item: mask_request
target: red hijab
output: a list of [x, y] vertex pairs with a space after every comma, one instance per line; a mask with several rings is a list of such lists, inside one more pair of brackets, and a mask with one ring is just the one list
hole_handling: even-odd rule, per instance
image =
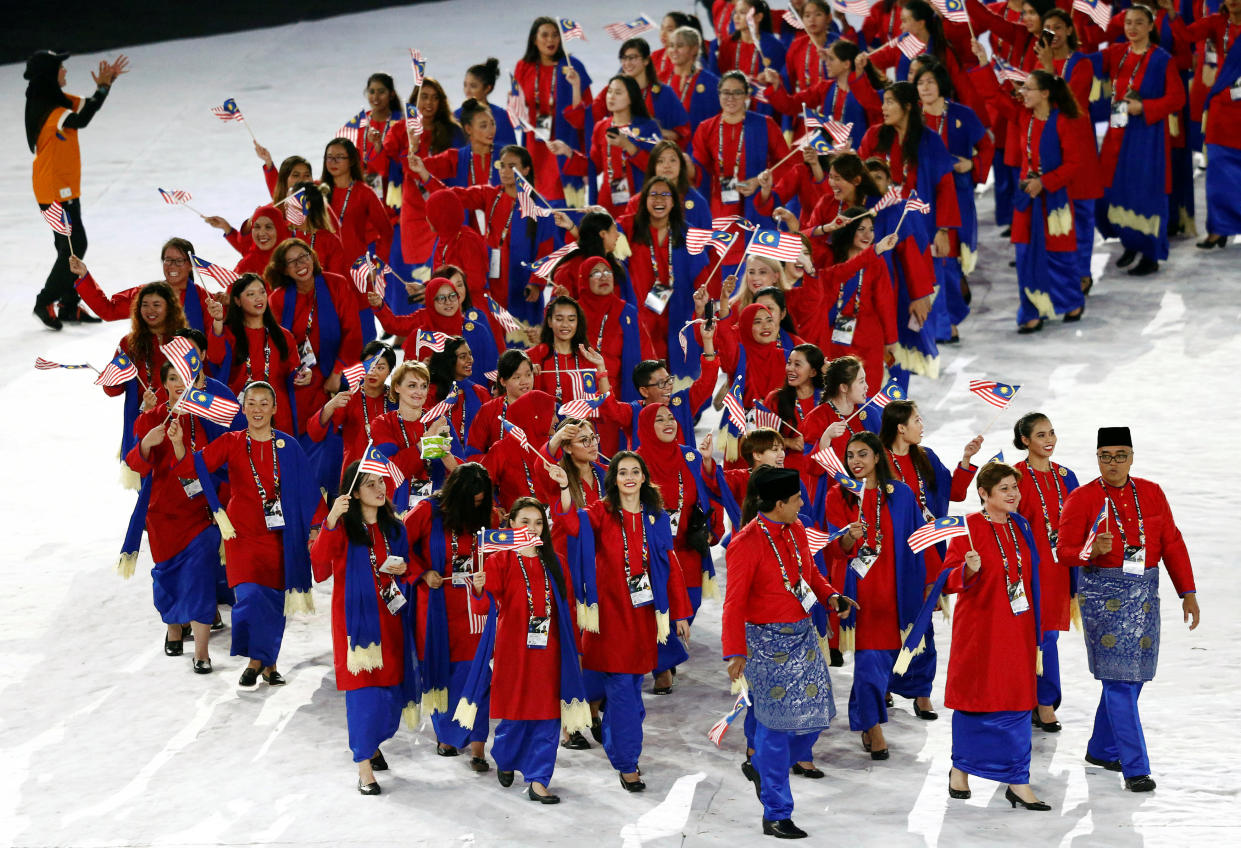
[[453, 316], [444, 316], [437, 311], [434, 304], [434, 299], [440, 291], [447, 291], [457, 295], [457, 290], [451, 280], [443, 277], [437, 277], [430, 280], [425, 286], [425, 316], [424, 321], [427, 329], [443, 333], [452, 336], [462, 336], [463, 318], [460, 301], [458, 301], [458, 311]]
[[666, 404], [657, 403], [644, 406], [639, 415], [638, 428], [640, 443], [637, 451], [647, 464], [653, 483], [661, 489], [666, 506], [670, 509], [675, 507], [678, 488], [678, 470], [681, 476], [680, 486], [687, 487], [694, 485], [683, 456], [688, 449], [683, 442], [683, 435], [678, 421], [676, 438], [671, 442], [661, 442], [655, 430], [655, 418], [661, 409], [669, 409]]
[[744, 400], [748, 407], [756, 400], [761, 400], [784, 384], [786, 377], [786, 356], [780, 343], [778, 330], [771, 343], [764, 344], [757, 340], [753, 333], [753, 324], [760, 311], [771, 313], [768, 307], [759, 303], [753, 303], [742, 310], [737, 325], [740, 342], [745, 354], [746, 386]]
[[586, 332], [588, 345], [593, 348], [599, 343], [599, 329], [607, 318], [609, 328], [615, 329], [620, 327], [619, 319], [625, 304], [617, 293], [614, 280], [612, 292], [606, 295], [596, 295], [590, 289], [590, 273], [597, 268], [602, 267], [612, 270], [610, 263], [604, 257], [589, 257], [582, 260], [577, 271], [578, 302], [586, 318]]

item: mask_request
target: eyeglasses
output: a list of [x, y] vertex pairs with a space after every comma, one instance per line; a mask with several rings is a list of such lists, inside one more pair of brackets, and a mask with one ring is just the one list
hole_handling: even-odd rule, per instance
[[668, 377], [663, 380], [656, 382], [653, 381], [647, 384], [647, 388], [654, 388], [664, 390], [670, 390], [674, 384], [673, 378]]
[[600, 270], [592, 271], [589, 276], [592, 279], [600, 279], [613, 277], [612, 271], [600, 269]]
[[597, 435], [582, 436], [574, 441], [582, 447], [591, 447], [595, 445], [600, 441]]
[[453, 292], [435, 296], [434, 302], [441, 304], [447, 304], [455, 302], [460, 299], [459, 295], [455, 292]]
[[166, 257], [162, 259], [163, 264], [176, 266], [177, 267], [183, 266], [188, 264], [188, 260], [184, 259], [168, 258]]
[[742, 98], [747, 96], [748, 92], [744, 90], [720, 90], [718, 95], [722, 98], [730, 98], [728, 99]]
[[348, 161], [350, 157], [347, 155], [325, 155], [325, 161], [332, 162], [344, 162]]
[[627, 53], [620, 56], [620, 60], [623, 62], [639, 61], [643, 58], [641, 54], [637, 53]]
[[652, 197], [665, 198], [670, 198], [672, 195], [672, 193], [667, 191], [651, 191], [648, 196]]
[[301, 254], [295, 257], [285, 256], [285, 263], [286, 267], [297, 266], [307, 264], [311, 262], [311, 256], [308, 252], [307, 254]]
[[1127, 452], [1121, 452], [1116, 454], [1103, 453], [1096, 455], [1100, 463], [1107, 464], [1123, 464], [1129, 461], [1132, 455]]

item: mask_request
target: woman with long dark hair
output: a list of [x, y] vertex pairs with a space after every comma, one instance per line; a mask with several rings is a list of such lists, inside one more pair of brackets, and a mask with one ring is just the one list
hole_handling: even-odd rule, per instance
[[[914, 37], [926, 45], [921, 52], [930, 54], [949, 66], [951, 75], [959, 74], [959, 67], [945, 35], [942, 22], [931, 5], [923, 0], [904, 0], [900, 14], [900, 26], [901, 34], [897, 38]], [[871, 50], [867, 55], [869, 62], [881, 70], [894, 68], [896, 81], [909, 81], [911, 60], [896, 44], [886, 42]]]
[[502, 338], [485, 315], [473, 308], [469, 291], [463, 280], [463, 276], [454, 265], [436, 269], [424, 288], [426, 308], [407, 316], [395, 316], [376, 292], [369, 292], [368, 297], [385, 332], [405, 337], [404, 354], [407, 359], [425, 359], [434, 353], [420, 338], [419, 333], [424, 331], [468, 338], [479, 370], [484, 372], [494, 370], [503, 347]]
[[425, 185], [433, 177], [449, 186], [464, 187], [479, 185], [496, 185], [498, 181], [495, 150], [497, 126], [495, 117], [488, 104], [471, 98], [466, 100], [458, 110], [458, 118], [467, 142], [463, 147], [449, 149], [427, 157], [411, 156], [409, 160], [411, 169]]
[[784, 385], [769, 394], [764, 400], [766, 407], [777, 414], [782, 422], [779, 432], [789, 452], [785, 459], [785, 466], [796, 469], [803, 475], [808, 471], [804, 449], [806, 444], [801, 433], [803, 419], [824, 400], [824, 373], [826, 369], [826, 356], [816, 344], [803, 343], [795, 346], [789, 353], [786, 362]]
[[350, 748], [358, 768], [358, 791], [365, 796], [381, 794], [373, 772], [389, 767], [378, 746], [394, 736], [404, 715], [411, 730], [421, 722], [413, 630], [412, 580], [418, 576], [409, 570], [409, 538], [389, 499], [384, 477], [361, 472], [356, 461], [345, 469], [342, 482], [346, 492], [335, 500], [310, 551], [316, 581], [333, 579], [331, 613], [336, 689], [344, 691]]
[[319, 260], [319, 264], [329, 272], [341, 276], [348, 273], [350, 262], [346, 259], [342, 242], [337, 230], [335, 215], [328, 206], [324, 196], [325, 192], [330, 195], [332, 191], [331, 184], [322, 186], [310, 180], [294, 184], [293, 193], [300, 193], [298, 198], [285, 205], [286, 221], [290, 214], [289, 205], [300, 202], [304, 220], [295, 227], [290, 221], [290, 235], [306, 242]]
[[842, 38], [831, 42], [821, 53], [822, 72], [818, 79], [791, 92], [781, 89], [778, 74], [765, 70], [759, 79], [768, 86], [764, 93], [776, 110], [797, 120], [801, 117], [803, 106], [808, 106], [819, 111], [825, 117], [843, 124], [851, 124], [850, 145], [855, 148], [860, 144], [869, 126], [880, 121], [880, 94], [886, 82], [870, 64], [856, 62], [861, 50], [854, 42]]
[[532, 362], [525, 351], [509, 348], [499, 357], [496, 376], [494, 396], [482, 406], [470, 426], [468, 444], [470, 454], [484, 453], [504, 435], [501, 425], [511, 404], [533, 389], [535, 376]]
[[558, 22], [554, 18], [542, 16], [533, 19], [523, 57], [516, 63], [514, 77], [526, 101], [530, 117], [536, 124], [536, 135], [543, 141], [554, 139], [563, 141], [578, 152], [587, 149], [587, 136], [583, 130], [585, 106], [593, 100], [590, 91], [591, 79], [582, 62], [565, 51]]
[[[648, 156], [648, 162], [643, 184], [644, 188], [649, 182], [657, 177], [669, 182], [675, 189], [677, 195], [681, 200], [684, 221], [690, 226], [708, 229], [711, 225], [710, 204], [690, 180], [691, 165], [688, 155], [675, 143], [665, 139], [653, 146]], [[641, 195], [631, 198], [625, 214], [636, 214], [641, 207]], [[710, 100], [718, 104], [718, 99], [713, 96]]]
[[361, 138], [350, 138], [359, 152], [366, 182], [374, 188], [378, 197], [392, 218], [398, 212], [392, 201], [399, 197], [400, 168], [387, 160], [383, 153], [383, 144], [388, 131], [394, 123], [400, 123], [404, 118], [404, 110], [392, 76], [383, 72], [375, 72], [367, 78], [364, 94], [368, 106], [354, 116], [360, 127], [365, 120], [366, 130], [355, 134]]
[[578, 247], [557, 264], [552, 278], [555, 286], [564, 288], [564, 292], [580, 300], [579, 272], [583, 263], [588, 259], [598, 257], [605, 259], [612, 271], [617, 293], [627, 303], [637, 306], [632, 284], [621, 260], [628, 257], [628, 246], [624, 244], [624, 254], [617, 254], [622, 249], [621, 232], [614, 217], [608, 212], [599, 209], [588, 211], [577, 225], [572, 225], [565, 213], [557, 213], [557, 219], [564, 219], [561, 223], [576, 240]]
[[387, 380], [396, 365], [396, 353], [390, 346], [377, 340], [369, 343], [362, 350], [361, 363], [374, 360], [362, 380], [361, 389], [355, 390], [352, 386], [337, 393], [327, 400], [316, 414], [307, 419], [307, 432], [311, 439], [319, 441], [338, 436], [342, 443], [342, 454], [338, 466], [334, 456], [332, 462], [335, 467], [323, 469], [325, 477], [334, 476], [336, 472], [363, 458], [366, 450], [373, 442], [373, 425], [381, 417], [397, 409], [397, 404], [390, 396]]
[[[773, 33], [772, 13], [769, 4], [763, 0], [738, 0], [733, 5], [731, 21], [732, 27], [730, 32], [719, 32], [710, 69], [722, 76], [729, 71], [739, 71], [749, 79], [756, 79], [763, 70], [772, 69], [778, 72], [787, 85], [786, 47]], [[755, 102], [753, 109], [760, 114], [772, 115], [773, 111], [770, 105]], [[754, 16], [756, 35], [747, 21], [750, 15]]]
[[49, 329], [60, 330], [65, 322], [98, 321], [79, 307], [79, 299], [74, 285], [76, 277], [69, 267], [70, 256], [83, 257], [87, 248], [87, 238], [81, 215], [80, 194], [81, 166], [77, 132], [87, 126], [104, 101], [117, 77], [128, 71], [128, 59], [122, 54], [113, 62], [100, 61], [98, 71], [91, 74], [98, 89], [87, 99], [63, 93], [63, 87], [68, 73], [62, 64], [69, 54], [42, 49], [28, 58], [23, 76], [27, 81], [25, 112], [26, 142], [34, 158], [32, 167], [35, 198], [41, 212], [59, 202], [71, 234], [53, 233], [57, 258], [34, 304], [34, 316]]
[[814, 444], [825, 438], [842, 461], [849, 438], [865, 431], [877, 432], [881, 421], [881, 411], [868, 401], [868, 375], [862, 361], [854, 355], [848, 354], [829, 361], [824, 376], [823, 402], [812, 410], [803, 420], [802, 433], [807, 443]]
[[443, 351], [433, 353], [427, 363], [430, 379], [430, 388], [427, 403], [446, 402], [450, 405], [446, 415], [449, 422], [453, 456], [462, 457], [467, 456], [467, 439], [470, 428], [479, 410], [491, 397], [485, 386], [474, 379], [474, 357], [467, 341], [460, 337], [449, 337]]
[[573, 298], [562, 295], [554, 298], [547, 307], [543, 323], [540, 328], [539, 343], [527, 352], [536, 370], [535, 387], [554, 396], [558, 404], [576, 398], [580, 393], [574, 390], [575, 381], [582, 372], [594, 371], [598, 394], [604, 394], [611, 390], [611, 381], [602, 355], [588, 345], [586, 317], [580, 306]]

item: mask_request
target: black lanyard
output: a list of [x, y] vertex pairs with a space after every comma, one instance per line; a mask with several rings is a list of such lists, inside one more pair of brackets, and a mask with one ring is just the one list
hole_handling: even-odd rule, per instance
[[[1027, 177], [1036, 177], [1041, 176], [1041, 156], [1038, 168], [1035, 165], [1034, 152], [1034, 148], [1032, 139], [1035, 122], [1040, 120], [1031, 115], [1027, 130], [1026, 147], [1026, 160], [1028, 168]], [[1041, 146], [1042, 131], [1040, 133], [1040, 144]], [[1045, 131], [1046, 122], [1044, 122], [1044, 129]]]
[[[535, 617], [533, 596], [531, 582], [524, 563], [525, 556], [515, 551], [518, 564], [524, 580], [530, 619]], [[544, 574], [544, 590], [545, 616], [551, 617], [551, 581], [548, 575]], [[533, 557], [542, 564], [542, 560], [537, 556]]]
[[[1145, 53], [1141, 54], [1124, 86], [1117, 85], [1113, 92], [1113, 103], [1120, 103], [1129, 89], [1133, 87], [1134, 80], [1138, 78], [1139, 71], [1143, 72], [1144, 79], [1144, 67], [1152, 52], [1153, 45], [1148, 43]], [[1131, 44], [1126, 50], [1116, 70], [1116, 75], [1118, 79], [1132, 50]], [[1139, 78], [1138, 85], [1143, 81]]]
[[[368, 533], [372, 542], [368, 548], [368, 557], [377, 586], [382, 586], [385, 582], [384, 575], [379, 569], [378, 559], [376, 554], [376, 550], [382, 538], [382, 533], [377, 539], [375, 531], [379, 528], [377, 522], [376, 524], [367, 526]], [[395, 583], [395, 578], [389, 577], [388, 580]]]
[[[624, 149], [618, 146], [614, 148], [610, 145], [604, 144], [606, 180], [610, 191], [614, 178], [613, 157], [614, 153], [621, 158], [621, 174], [628, 187], [629, 181], [629, 176], [624, 160]], [[610, 121], [611, 126], [619, 130], [631, 126], [625, 125], [618, 126], [612, 121]]]
[[[371, 434], [371, 423], [367, 403], [369, 399], [363, 390], [361, 393], [361, 403], [364, 420], [364, 428], [369, 441]], [[379, 398], [381, 405], [381, 416], [388, 411], [386, 407], [387, 403], [385, 396], [382, 394]]]
[[[776, 559], [785, 588], [791, 593], [794, 593], [793, 584], [788, 574], [778, 549], [771, 534], [766, 525], [765, 519], [758, 518], [759, 525]], [[794, 537], [789, 540], [795, 556], [797, 565], [798, 584], [803, 580], [802, 571], [802, 560]]]
[[[626, 526], [626, 517], [628, 513], [620, 508], [619, 513], [624, 559], [624, 570], [628, 577], [639, 576], [630, 572], [630, 564], [628, 534]], [[643, 569], [639, 574], [644, 573], [649, 556], [647, 541], [646, 527], [644, 521], [645, 513], [640, 511], [637, 515], [637, 520], [642, 532], [642, 540], [641, 549]]]
[[602, 352], [603, 348], [604, 334], [606, 323], [610, 313], [605, 312], [602, 316], [598, 333], [596, 346], [596, 350]]
[[[264, 357], [262, 382], [270, 382], [270, 354], [271, 350], [269, 333], [264, 327], [264, 345], [263, 349]], [[253, 366], [252, 357], [248, 356], [246, 362], [246, 368], [249, 378], [248, 382], [253, 382], [256, 378], [253, 371]]]
[[267, 442], [272, 445], [273, 465], [274, 497], [269, 500], [265, 489], [261, 482], [254, 463], [252, 448], [252, 440], [249, 432], [246, 432], [246, 441], [247, 458], [252, 472], [253, 479], [257, 489], [261, 503], [266, 505], [280, 498], [280, 475], [277, 451], [273, 441]]
[[[911, 456], [911, 461], [918, 486], [917, 496], [921, 507], [925, 512], [927, 510], [926, 495], [926, 485], [923, 478]], [[892, 458], [892, 465], [897, 475], [903, 483], [907, 483], [903, 470], [895, 453], [889, 449], [888, 453]]]
[[[742, 121], [738, 123], [738, 141], [732, 177], [735, 182], [743, 160], [743, 152], [745, 121], [744, 116]], [[718, 158], [718, 169], [721, 180], [724, 175], [724, 128], [725, 122], [721, 114], [718, 130], [718, 144], [717, 148]]]
[[400, 413], [398, 411], [397, 418], [398, 428], [402, 438], [406, 450], [412, 446], [405, 427], [406, 421], [400, 417]]
[[837, 416], [838, 420], [844, 423], [849, 433], [852, 435], [862, 431], [860, 430], [855, 431], [848, 421], [854, 416], [849, 416], [848, 420], [836, 407], [830, 398], [827, 403], [832, 410]]
[[[652, 232], [649, 252], [652, 268], [653, 278], [652, 286], [659, 285], [660, 277], [657, 259], [658, 238], [657, 233]], [[667, 286], [671, 288], [675, 285], [675, 276], [672, 259], [671, 233], [670, 228], [667, 237], [667, 245], [668, 259], [667, 263], [668, 277]]]
[[830, 104], [828, 108], [828, 116], [834, 120], [843, 120], [843, 106], [837, 111], [839, 98], [842, 92], [841, 84], [837, 81], [834, 81], [831, 90], [831, 97]]
[[[1099, 484], [1103, 489], [1109, 510], [1115, 513], [1117, 529], [1121, 538], [1122, 544], [1127, 547], [1128, 543], [1121, 518], [1119, 509], [1113, 501], [1107, 485], [1100, 479]], [[1145, 546], [1144, 522], [1140, 506], [1136, 485], [1131, 478], [1127, 481], [1132, 491], [1134, 504], [1138, 522], [1139, 546]]]
[[356, 181], [350, 183], [341, 207], [339, 218], [342, 223], [344, 222], [352, 191], [353, 191]]
[[[1053, 529], [1047, 503], [1041, 488], [1036, 470], [1027, 462], [1027, 467], [1031, 473], [1033, 485], [1040, 501], [1041, 508], [1045, 521], [1045, 526], [1049, 540], [1052, 535]], [[1057, 513], [1057, 522], [1062, 511], [1064, 494], [1062, 490], [1056, 465], [1049, 462], [1053, 487], [1056, 491], [1058, 508]]]
[[[558, 405], [561, 401], [563, 395], [561, 387], [561, 371], [559, 361], [560, 354], [555, 351], [554, 342], [551, 350], [553, 365], [555, 373], [555, 394]], [[572, 353], [574, 370], [580, 371], [580, 363], [576, 347]]]
[[[497, 247], [503, 246], [507, 241], [512, 221], [514, 216], [513, 214], [517, 209], [517, 205], [515, 202], [510, 209], [497, 243]], [[487, 217], [488, 227], [489, 232], [492, 230], [494, 217], [500, 200], [506, 195], [502, 188], [497, 194], [493, 201]]]
[[1023, 583], [1023, 561], [1016, 533], [1012, 526], [1012, 522], [1006, 518], [1004, 522], [1014, 549], [1017, 568], [1016, 580], [1011, 579], [1007, 555], [1004, 545], [995, 527], [996, 523], [988, 518], [987, 522], [991, 529], [1002, 559], [1006, 582], [1013, 585]]

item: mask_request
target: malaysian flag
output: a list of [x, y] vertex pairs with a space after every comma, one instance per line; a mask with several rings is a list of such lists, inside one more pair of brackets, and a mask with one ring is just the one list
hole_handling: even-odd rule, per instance
[[486, 294], [486, 298], [490, 312], [504, 330], [508, 333], [520, 333], [524, 329], [520, 322], [506, 309], [493, 299], [490, 294]]
[[351, 141], [355, 147], [362, 148], [366, 131], [369, 125], [369, 115], [364, 109], [339, 128], [336, 136]]
[[568, 243], [547, 256], [532, 263], [521, 263], [525, 266], [530, 268], [532, 275], [542, 278], [548, 282], [552, 282], [552, 272], [560, 260], [577, 249], [577, 243]]
[[915, 530], [908, 538], [908, 545], [913, 553], [919, 553], [944, 540], [957, 536], [968, 535], [965, 516], [949, 516], [936, 519]]
[[169, 191], [159, 188], [158, 190], [164, 202], [170, 205], [180, 205], [188, 203], [192, 198], [188, 192], [180, 190]]
[[573, 398], [592, 398], [598, 396], [597, 373], [592, 369], [583, 369], [579, 370], [572, 370], [565, 372], [568, 379], [571, 393]]
[[738, 696], [733, 708], [712, 726], [707, 735], [716, 746], [720, 747], [724, 736], [731, 725], [746, 707], [750, 705], [748, 691], [743, 690]]
[[35, 367], [39, 370], [48, 370], [61, 369], [72, 370], [89, 369], [92, 367], [88, 364], [62, 364], [45, 359], [41, 357], [37, 357], [35, 361]]
[[791, 7], [783, 13], [783, 21], [795, 30], [804, 31], [805, 27], [804, 23], [798, 13]]
[[1072, 9], [1084, 13], [1101, 29], [1107, 31], [1112, 15], [1112, 6], [1100, 0], [1073, 0]]
[[518, 191], [518, 203], [521, 216], [525, 218], [535, 218], [548, 217], [554, 214], [552, 210], [536, 203], [534, 188], [521, 174], [514, 172], [514, 176]]
[[872, 404], [881, 410], [894, 400], [903, 400], [907, 399], [907, 393], [894, 379], [890, 379], [882, 388], [879, 392], [868, 401], [867, 406]]
[[421, 330], [417, 333], [415, 350], [416, 354], [424, 348], [428, 349], [433, 352], [442, 352], [449, 337], [446, 334], [434, 331], [425, 330]]
[[683, 326], [678, 332], [678, 336], [681, 348], [684, 356], [688, 356], [688, 340], [686, 336], [686, 331], [693, 326], [707, 323], [704, 317], [699, 319], [693, 319], [687, 322]]
[[574, 20], [566, 18], [558, 18], [558, 23], [563, 41], [567, 41], [575, 39], [586, 40], [584, 32], [579, 24]]
[[806, 129], [824, 129], [826, 119], [815, 109], [810, 108], [808, 105], [803, 105], [802, 119]]
[[993, 56], [993, 71], [998, 81], [1003, 82], [1008, 81], [1016, 83], [1024, 83], [1030, 74], [1014, 67], [999, 56]]
[[839, 457], [833, 449], [830, 444], [826, 444], [814, 453], [810, 455], [810, 459], [818, 464], [829, 474], [835, 477], [844, 476], [848, 476], [845, 468]]
[[225, 100], [221, 106], [211, 107], [210, 111], [217, 118], [224, 121], [244, 121], [244, 118], [234, 98], [229, 98]]
[[945, 19], [958, 23], [969, 23], [969, 18], [965, 4], [965, 0], [932, 0], [935, 7]]
[[753, 6], [748, 6], [745, 18], [747, 27], [749, 31], [756, 50], [761, 54], [759, 25], [756, 12]]
[[405, 480], [404, 475], [396, 465], [390, 461], [385, 453], [369, 441], [359, 465], [358, 474], [372, 474], [393, 479], [394, 486], [399, 487]]
[[644, 14], [637, 18], [626, 22], [621, 22], [605, 25], [604, 28], [611, 38], [622, 41], [632, 38], [644, 32], [650, 31], [656, 28], [652, 20]]
[[161, 350], [186, 387], [193, 386], [203, 366], [201, 355], [189, 339], [181, 336], [176, 336], [166, 344], [159, 345]]
[[352, 393], [357, 391], [362, 385], [374, 364], [381, 358], [381, 354], [377, 354], [373, 357], [346, 367], [341, 372], [341, 376]]
[[930, 204], [918, 198], [916, 191], [912, 191], [909, 197], [905, 202], [904, 211], [908, 212], [912, 211], [924, 214], [929, 214], [931, 210]]
[[829, 533], [824, 532], [810, 526], [805, 526], [808, 544], [812, 556], [815, 555], [829, 544], [843, 536], [848, 530], [848, 525], [842, 528]]
[[41, 212], [45, 220], [54, 232], [69, 237], [72, 232], [72, 225], [67, 212], [62, 205], [58, 201], [53, 203], [47, 208]]
[[227, 268], [210, 262], [191, 253], [190, 258], [192, 270], [199, 271], [211, 277], [226, 288], [233, 282], [240, 278], [238, 274]]
[[606, 394], [588, 398], [582, 397], [573, 399], [561, 405], [558, 412], [561, 416], [578, 419], [599, 418], [599, 409], [607, 398]]
[[378, 277], [373, 258], [369, 252], [357, 258], [350, 269], [350, 275], [358, 291], [365, 294], [370, 284], [373, 272]]
[[131, 359], [124, 353], [118, 350], [114, 357], [96, 379], [95, 384], [108, 387], [118, 386], [130, 380], [137, 378], [138, 374], [137, 370]]
[[775, 429], [779, 430], [783, 423], [778, 413], [767, 408], [763, 403], [756, 401], [753, 410], [753, 418], [755, 427]]
[[530, 119], [529, 110], [523, 94], [514, 77], [510, 73], [510, 89], [506, 105], [506, 109], [512, 125], [515, 130], [533, 131], [534, 126]]
[[525, 526], [514, 528], [489, 529], [482, 531], [482, 537], [481, 552], [485, 554], [506, 551], [512, 551], [531, 546], [541, 546], [542, 542], [541, 537], [531, 532], [529, 528]]
[[977, 395], [991, 405], [1001, 409], [1005, 408], [1012, 400], [1019, 389], [1021, 385], [1012, 385], [991, 381], [970, 380], [969, 385], [969, 391]]
[[823, 125], [822, 129], [829, 134], [832, 140], [833, 144], [836, 148], [843, 148], [847, 147], [851, 140], [851, 135], [853, 128], [853, 123], [841, 123], [831, 119], [827, 119]]
[[294, 195], [289, 197], [284, 205], [285, 216], [288, 224], [292, 227], [298, 227], [305, 223], [307, 212], [307, 206], [304, 194], [304, 190], [299, 189]]
[[423, 131], [423, 123], [421, 113], [415, 103], [407, 103], [405, 107], [405, 119], [407, 134], [411, 136], [420, 135]]
[[523, 430], [519, 426], [506, 421], [501, 421], [502, 435], [511, 435], [525, 448], [532, 449], [527, 437]]
[[893, 185], [888, 190], [871, 209], [872, 212], [877, 212], [890, 207], [901, 201], [902, 197], [900, 191], [897, 186]]
[[995, 463], [999, 463], [1003, 464], [1005, 460], [1002, 450], [988, 460], [985, 464]]
[[871, 7], [871, 0], [834, 0], [835, 7], [841, 11], [864, 17], [868, 15]]
[[420, 419], [420, 423], [426, 425], [447, 414], [452, 407], [455, 406], [459, 396], [459, 386], [454, 382], [452, 389], [446, 397], [424, 412]]
[[746, 431], [746, 412], [744, 407], [745, 377], [744, 371], [739, 370], [734, 379], [728, 393], [724, 396], [723, 403], [730, 428], [739, 434]]
[[775, 230], [759, 229], [746, 247], [745, 254], [763, 256], [779, 261], [788, 262], [796, 261], [803, 251], [804, 247], [801, 237], [788, 233], [781, 233]]
[[685, 245], [689, 252], [696, 255], [701, 253], [704, 248], [709, 248], [721, 256], [727, 253], [737, 238], [737, 234], [718, 230], [689, 227], [686, 232]]
[[758, 229], [758, 226], [744, 218], [734, 215], [712, 218], [712, 229], [718, 231], [725, 231], [730, 229], [734, 226], [744, 230], [753, 231]]
[[197, 389], [189, 389], [183, 392], [176, 405], [177, 410], [199, 416], [225, 427], [231, 426], [240, 410], [239, 404], [227, 398]]
[[834, 478], [841, 488], [859, 497], [861, 497], [865, 489], [865, 484], [863, 480], [856, 479], [849, 475], [845, 474], [833, 474]]
[[1093, 523], [1084, 545], [1078, 556], [1081, 561], [1089, 560], [1091, 557], [1091, 549], [1100, 528], [1107, 519], [1109, 503], [1105, 500], [1103, 507]]
[[421, 87], [425, 78], [426, 64], [426, 60], [418, 49], [414, 48], [409, 48], [412, 72], [414, 79], [414, 83], [415, 87]]
[[923, 53], [927, 45], [915, 36], [909, 33], [905, 33], [893, 41], [903, 55], [912, 60]]

